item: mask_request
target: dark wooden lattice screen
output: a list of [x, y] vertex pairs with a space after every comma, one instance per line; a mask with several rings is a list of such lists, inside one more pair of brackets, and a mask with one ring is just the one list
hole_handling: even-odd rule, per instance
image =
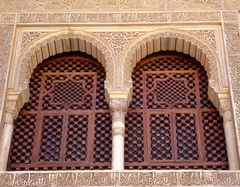
[[128, 169], [228, 169], [227, 157], [222, 118], [210, 101], [207, 94], [208, 88], [208, 79], [205, 71], [199, 62], [188, 56], [176, 53], [168, 53], [161, 53], [152, 55], [139, 62], [135, 68], [132, 76], [133, 82], [133, 98], [128, 110], [126, 118], [125, 157], [125, 168]]
[[111, 163], [111, 119], [108, 105], [105, 100], [104, 89], [105, 72], [101, 64], [91, 57], [81, 54], [66, 54], [61, 56], [57, 56], [41, 63], [33, 72], [30, 82], [30, 101], [24, 105], [20, 112], [18, 117], [15, 122], [12, 144], [10, 152], [8, 170], [46, 170], [50, 169], [54, 170], [59, 169], [110, 169]]

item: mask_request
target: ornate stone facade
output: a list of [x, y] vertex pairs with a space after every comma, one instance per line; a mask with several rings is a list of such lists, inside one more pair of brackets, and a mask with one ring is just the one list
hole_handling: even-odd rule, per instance
[[[21, 0], [0, 0], [0, 118], [3, 124], [6, 113], [11, 105], [5, 106], [7, 89], [12, 90], [17, 95], [27, 87], [29, 76], [34, 67], [29, 68], [29, 63], [35, 52], [50, 49], [49, 44], [66, 39], [78, 38], [90, 43], [93, 47], [90, 54], [94, 54], [95, 46], [104, 56], [107, 75], [106, 87], [110, 93], [126, 93], [131, 87], [131, 73], [134, 66], [133, 59], [138, 54], [137, 50], [145, 48], [150, 51], [151, 41], [155, 39], [178, 39], [190, 42], [194, 50], [202, 51], [206, 56], [206, 63], [202, 63], [208, 72], [210, 88], [218, 95], [214, 98], [218, 101], [217, 106], [221, 111], [232, 110], [238, 145], [240, 151], [240, 90], [239, 86], [240, 76], [240, 18], [239, 14], [240, 6], [240, 0], [84, 0]], [[149, 172], [68, 172], [50, 173], [46, 172], [32, 173], [0, 173], [0, 186], [109, 186], [141, 186], [145, 185], [154, 186], [193, 185], [198, 186], [202, 185], [235, 186], [240, 186], [240, 174], [236, 172], [177, 172], [173, 171], [167, 172]], [[124, 134], [121, 127], [121, 132], [116, 134]], [[24, 77], [25, 71], [29, 73]], [[46, 58], [52, 55], [45, 55]]]

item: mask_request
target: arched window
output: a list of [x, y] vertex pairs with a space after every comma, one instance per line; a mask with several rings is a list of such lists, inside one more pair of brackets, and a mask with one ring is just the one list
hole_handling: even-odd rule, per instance
[[105, 100], [104, 82], [105, 78], [105, 71], [102, 65], [95, 59], [85, 54], [79, 52], [77, 53], [67, 53], [47, 59], [37, 66], [32, 74], [29, 87], [30, 91], [30, 97], [29, 102], [24, 105], [14, 123], [14, 129], [8, 165], [8, 170], [45, 170], [68, 169], [111, 169], [111, 120], [108, 103]]
[[133, 97], [127, 113], [126, 120], [125, 153], [125, 169], [228, 169], [227, 157], [222, 118], [209, 99], [207, 94], [208, 88], [208, 80], [206, 72], [199, 62], [187, 55], [175, 52], [160, 52], [149, 56], [139, 62], [134, 69], [132, 76], [133, 84]]

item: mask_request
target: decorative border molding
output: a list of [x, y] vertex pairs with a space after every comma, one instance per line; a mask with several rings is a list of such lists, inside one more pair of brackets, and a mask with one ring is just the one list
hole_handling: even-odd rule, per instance
[[240, 186], [240, 172], [220, 171], [183, 171], [178, 171], [134, 171], [115, 172], [107, 171], [67, 171], [48, 172], [44, 171], [36, 172], [10, 172], [0, 173], [0, 186], [9, 187], [16, 186], [49, 187], [66, 187], [73, 186], [71, 187], [88, 186]]
[[[7, 85], [7, 76], [9, 64], [9, 62], [11, 51], [13, 36], [14, 29], [14, 25], [0, 25], [0, 66], [0, 123], [3, 112], [3, 108], [6, 90]], [[0, 128], [1, 130], [1, 126], [0, 124]]]
[[[223, 22], [222, 26], [224, 31], [225, 46], [228, 65], [230, 71], [231, 87], [231, 92], [233, 97], [232, 100], [234, 118], [235, 122], [236, 132], [238, 143], [238, 149], [240, 152], [240, 89], [239, 85], [240, 79], [240, 63], [239, 65], [240, 59], [240, 23], [238, 19], [239, 14], [238, 11], [232, 11], [228, 12], [223, 12]], [[239, 155], [240, 157], [240, 153], [239, 151]]]
[[75, 0], [21, 0], [21, 4], [18, 0], [1, 0], [0, 5], [0, 11], [8, 12], [12, 12], [16, 11], [21, 12], [30, 12], [37, 11], [41, 12], [48, 11], [53, 12], [57, 11], [64, 12], [70, 11], [71, 12], [80, 12], [92, 11], [90, 12], [99, 11], [97, 12], [112, 11], [122, 12], [125, 11], [151, 11], [188, 10], [194, 11], [207, 10], [216, 10], [235, 9], [240, 8], [240, 2], [237, 0], [175, 0], [136, 0]]
[[195, 22], [221, 22], [221, 12], [217, 11], [210, 12], [151, 12], [141, 13], [142, 12], [129, 13], [122, 12], [116, 13], [20, 13], [16, 14], [12, 13], [2, 13], [0, 16], [0, 23], [4, 23], [29, 24], [37, 24], [41, 23], [48, 24], [57, 24], [62, 23], [81, 24], [88, 23], [86, 24], [107, 23], [124, 23], [128, 24], [133, 23], [176, 23], [180, 22], [184, 23]]

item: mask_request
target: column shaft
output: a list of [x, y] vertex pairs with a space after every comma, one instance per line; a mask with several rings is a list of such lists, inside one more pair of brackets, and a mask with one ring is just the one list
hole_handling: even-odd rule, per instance
[[8, 158], [9, 152], [11, 141], [13, 130], [13, 124], [9, 123], [5, 123], [4, 126], [2, 136], [1, 144], [0, 148], [1, 146], [0, 159], [0, 171], [5, 171], [7, 167]]
[[230, 111], [226, 111], [223, 113], [224, 125], [225, 136], [226, 142], [227, 150], [229, 165], [229, 169], [232, 170], [239, 170], [240, 168], [239, 160], [238, 155], [237, 144], [235, 132], [234, 125], [232, 119], [232, 115]]

